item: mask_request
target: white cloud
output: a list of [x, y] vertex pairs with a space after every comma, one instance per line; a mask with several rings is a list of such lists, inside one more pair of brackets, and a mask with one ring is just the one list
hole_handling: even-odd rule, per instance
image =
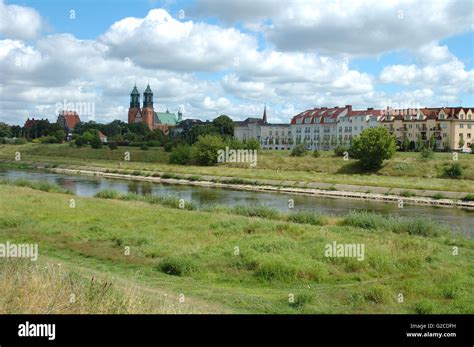
[[41, 17], [37, 11], [29, 7], [13, 5], [6, 5], [3, 0], [0, 0], [0, 35], [13, 39], [31, 39], [36, 37], [42, 28], [43, 22]]
[[121, 58], [132, 57], [133, 61], [145, 67], [152, 68], [193, 71], [215, 71], [233, 66], [237, 52], [256, 49], [257, 44], [255, 38], [244, 34], [234, 29], [224, 29], [217, 26], [204, 23], [195, 23], [191, 21], [181, 22], [173, 18], [164, 9], [155, 9], [150, 11], [144, 19], [134, 18], [126, 18], [113, 24], [105, 34], [100, 37], [100, 41], [107, 45], [111, 56]]
[[[210, 0], [199, 0], [195, 13], [219, 16], [224, 22], [236, 23], [240, 21], [249, 21], [254, 28], [261, 28], [268, 40], [274, 44], [276, 48], [282, 51], [307, 51], [328, 54], [373, 55], [406, 48], [412, 49], [431, 41], [436, 41], [455, 34], [473, 29], [474, 6], [472, 1], [426, 0], [410, 0], [388, 1], [373, 0], [361, 1], [346, 0], [330, 1], [325, 0], [315, 1], [254, 1], [230, 0], [221, 3]], [[269, 20], [272, 21], [266, 25], [261, 24]]]

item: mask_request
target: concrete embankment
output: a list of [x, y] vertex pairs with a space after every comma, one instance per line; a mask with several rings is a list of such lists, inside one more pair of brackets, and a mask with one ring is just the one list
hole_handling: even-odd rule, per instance
[[[133, 174], [108, 172], [106, 169], [90, 168], [86, 169], [78, 168], [47, 168], [53, 172], [67, 174], [97, 176], [107, 178], [154, 182], [159, 183], [176, 184], [239, 190], [275, 192], [313, 196], [319, 196], [333, 198], [358, 199], [403, 204], [425, 205], [445, 207], [454, 207], [474, 209], [474, 202], [460, 200], [460, 198], [468, 193], [455, 192], [416, 190], [417, 189], [404, 190], [395, 188], [356, 186], [342, 185], [312, 182], [304, 183], [305, 187], [296, 187], [297, 182], [286, 182], [274, 184], [267, 184], [273, 182], [269, 180], [255, 182], [248, 179], [249, 184], [241, 183], [231, 183], [225, 182], [234, 179], [230, 177], [199, 176], [199, 180], [193, 179], [188, 179], [191, 175], [175, 175], [180, 177], [178, 178], [159, 177], [167, 174], [166, 173], [154, 172], [152, 177], [148, 172], [148, 176]], [[435, 199], [425, 195], [430, 194], [434, 195], [438, 193], [450, 198]], [[402, 196], [394, 193], [398, 191], [408, 192], [416, 196]], [[374, 192], [361, 191], [362, 189], [373, 190]], [[345, 189], [338, 189], [339, 186]]]

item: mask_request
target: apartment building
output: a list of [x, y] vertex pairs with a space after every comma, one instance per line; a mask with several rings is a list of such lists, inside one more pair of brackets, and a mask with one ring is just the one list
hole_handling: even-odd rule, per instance
[[421, 145], [431, 145], [441, 150], [447, 147], [454, 150], [461, 150], [469, 147], [472, 143], [472, 139], [474, 131], [474, 119], [472, 109], [468, 108], [456, 107], [458, 108], [432, 108], [410, 109], [401, 109], [397, 110], [391, 109], [384, 110], [384, 115], [381, 124], [388, 129], [390, 133], [394, 135], [401, 146], [407, 142], [412, 150]]

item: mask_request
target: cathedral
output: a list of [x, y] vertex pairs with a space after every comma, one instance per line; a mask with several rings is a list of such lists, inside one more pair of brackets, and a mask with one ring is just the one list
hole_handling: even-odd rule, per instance
[[164, 112], [155, 112], [153, 105], [153, 93], [148, 83], [143, 95], [143, 105], [140, 109], [140, 94], [136, 85], [134, 87], [130, 95], [130, 105], [128, 115], [128, 124], [143, 122], [148, 126], [150, 130], [159, 129], [163, 131], [163, 133], [168, 134], [171, 128], [178, 124], [182, 119], [182, 112], [178, 110], [178, 114], [170, 113], [168, 109]]

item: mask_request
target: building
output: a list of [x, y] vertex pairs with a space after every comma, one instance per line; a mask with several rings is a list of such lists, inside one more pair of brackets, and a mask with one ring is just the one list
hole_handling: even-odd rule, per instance
[[291, 144], [290, 124], [272, 124], [267, 122], [266, 106], [265, 106], [262, 118], [248, 118], [243, 121], [234, 122], [234, 137], [240, 141], [245, 142], [250, 139], [255, 139], [260, 142], [262, 149], [271, 149], [280, 150], [289, 149]]
[[108, 141], [107, 136], [100, 131], [98, 131], [98, 135], [102, 143], [107, 143]]
[[[290, 130], [292, 137], [292, 143], [295, 145], [304, 143], [308, 149], [329, 150], [334, 148], [338, 143], [338, 123], [342, 117], [347, 116], [352, 109], [352, 105], [348, 105], [345, 107], [337, 107], [332, 108], [322, 107], [304, 111], [293, 117], [290, 124]], [[350, 135], [348, 131], [346, 135]]]
[[404, 109], [399, 110], [387, 109], [381, 123], [385, 127], [395, 136], [400, 147], [405, 143], [409, 144], [409, 149], [415, 149], [420, 146], [429, 144], [440, 150], [446, 149], [461, 150], [470, 146], [473, 142], [472, 140], [474, 132], [474, 117], [472, 108], [457, 107], [453, 108], [438, 108]]
[[150, 130], [159, 129], [163, 131], [163, 133], [168, 134], [171, 128], [173, 127], [182, 120], [182, 114], [180, 110], [177, 115], [168, 111], [164, 112], [155, 112], [153, 104], [153, 93], [148, 83], [143, 96], [144, 96], [142, 109], [140, 106], [140, 94], [135, 84], [130, 96], [130, 105], [128, 113], [128, 122], [129, 124], [141, 122], [145, 123], [149, 128]]
[[57, 120], [57, 124], [62, 127], [66, 134], [68, 140], [72, 138], [72, 133], [76, 124], [80, 123], [81, 121], [79, 115], [74, 111], [64, 111], [64, 110], [59, 113]]

